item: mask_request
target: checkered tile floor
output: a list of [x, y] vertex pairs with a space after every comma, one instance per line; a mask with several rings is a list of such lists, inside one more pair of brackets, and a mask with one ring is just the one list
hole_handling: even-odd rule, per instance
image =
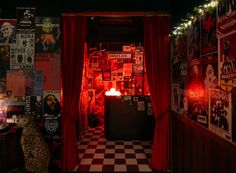
[[74, 171], [91, 172], [95, 171], [96, 172], [154, 172], [149, 166], [151, 155], [151, 141], [137, 141], [139, 140], [131, 141], [121, 141], [123, 140], [115, 141], [109, 141], [104, 138], [104, 128], [101, 126], [94, 128], [89, 128], [86, 133], [82, 136], [80, 141], [78, 143], [78, 150], [79, 160], [78, 164], [74, 170]]

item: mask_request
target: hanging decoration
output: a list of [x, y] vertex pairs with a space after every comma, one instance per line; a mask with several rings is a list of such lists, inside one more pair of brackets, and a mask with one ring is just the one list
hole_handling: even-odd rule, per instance
[[196, 14], [192, 14], [189, 13], [187, 14], [185, 19], [181, 19], [181, 23], [179, 23], [176, 27], [175, 25], [173, 32], [172, 30], [172, 35], [179, 35], [184, 34], [187, 29], [191, 26], [193, 21], [195, 20], [196, 16], [197, 13], [198, 14], [198, 15], [203, 16], [205, 12], [215, 8], [218, 4], [219, 0], [211, 0], [211, 1], [203, 5], [198, 6], [200, 7], [195, 7], [193, 11], [195, 13], [196, 13]]

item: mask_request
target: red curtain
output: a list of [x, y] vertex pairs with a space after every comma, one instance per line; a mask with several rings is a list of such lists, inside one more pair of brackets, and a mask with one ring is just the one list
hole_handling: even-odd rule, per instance
[[144, 42], [145, 58], [146, 68], [148, 83], [150, 90], [150, 95], [154, 111], [155, 117], [155, 128], [153, 140], [152, 153], [151, 166], [154, 170], [161, 171], [166, 171], [170, 169], [170, 162], [169, 127], [170, 93], [170, 75], [169, 48], [170, 42], [169, 38], [170, 22], [170, 16], [153, 16], [151, 17], [144, 17]]
[[62, 78], [62, 86], [61, 90], [62, 100], [62, 153], [62, 171], [68, 171], [73, 170], [76, 165], [78, 160], [77, 157], [76, 134], [76, 122], [79, 118], [79, 106], [82, 77], [84, 58], [84, 46], [86, 39], [86, 17], [82, 16], [62, 16]]

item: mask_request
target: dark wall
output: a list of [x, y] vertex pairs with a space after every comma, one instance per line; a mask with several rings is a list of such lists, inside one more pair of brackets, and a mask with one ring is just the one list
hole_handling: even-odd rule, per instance
[[198, 124], [182, 116], [176, 114], [172, 112], [172, 124], [171, 128], [172, 136], [172, 171], [176, 173], [235, 173], [236, 149], [236, 145], [225, 140], [224, 140]]

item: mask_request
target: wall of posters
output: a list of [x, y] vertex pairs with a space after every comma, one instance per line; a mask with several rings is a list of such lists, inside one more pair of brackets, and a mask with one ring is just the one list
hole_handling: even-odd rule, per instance
[[[225, 1], [219, 1], [217, 7], [204, 8], [201, 14], [195, 14], [190, 23], [191, 23], [183, 32], [172, 37], [171, 58], [171, 110], [185, 116], [203, 126], [227, 140], [236, 142], [236, 104], [234, 103], [236, 90], [236, 32], [236, 5], [235, 0], [229, 0]], [[184, 66], [181, 67], [181, 60], [185, 57], [184, 50], [187, 43], [187, 57], [186, 57], [188, 64], [186, 77], [182, 76], [181, 72], [184, 71]], [[184, 113], [179, 112], [180, 98], [185, 102], [180, 104], [184, 106]], [[186, 38], [187, 36], [187, 41], [182, 41]], [[183, 97], [179, 96], [183, 93]]]
[[[88, 55], [89, 59], [89, 63], [87, 73], [88, 81], [89, 109], [88, 113], [89, 115], [89, 125], [94, 126], [95, 119], [102, 124], [104, 116], [104, 98], [105, 92], [113, 88], [121, 92], [122, 95], [144, 95], [144, 54], [143, 49], [141, 45], [136, 46], [124, 45], [128, 47], [124, 47], [122, 44], [120, 51], [116, 51], [103, 49], [99, 49], [94, 47], [89, 48], [89, 53]], [[134, 48], [139, 46], [139, 49]]]

